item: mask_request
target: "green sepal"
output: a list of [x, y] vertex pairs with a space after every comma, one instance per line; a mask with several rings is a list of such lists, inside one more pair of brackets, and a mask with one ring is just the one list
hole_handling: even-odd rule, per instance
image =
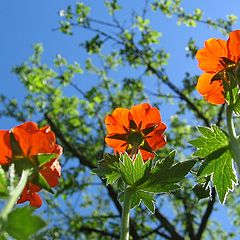
[[46, 226], [46, 224], [39, 216], [33, 215], [33, 213], [34, 209], [28, 206], [21, 208], [17, 208], [14, 210], [9, 214], [6, 222], [4, 222], [3, 229], [6, 232], [15, 239], [19, 240], [28, 239], [30, 238], [30, 236], [36, 233], [41, 229]]
[[16, 139], [14, 135], [13, 130], [11, 130], [10, 133], [10, 143], [12, 151], [12, 155], [15, 156], [23, 156], [24, 154], [22, 149], [21, 148], [19, 143]]
[[14, 163], [15, 167], [15, 169], [18, 175], [20, 176], [23, 170], [30, 170], [30, 174], [31, 174], [38, 171], [38, 166], [34, 165], [36, 164], [27, 158], [25, 157], [19, 157], [19, 159], [16, 155], [12, 162]]
[[51, 161], [52, 159], [57, 158], [58, 155], [54, 153], [41, 153], [37, 155], [32, 157], [38, 164], [39, 166], [40, 167], [47, 163]]
[[39, 172], [37, 173], [31, 178], [31, 182], [35, 184], [45, 190], [53, 194], [54, 192], [51, 187], [46, 180], [43, 175]]

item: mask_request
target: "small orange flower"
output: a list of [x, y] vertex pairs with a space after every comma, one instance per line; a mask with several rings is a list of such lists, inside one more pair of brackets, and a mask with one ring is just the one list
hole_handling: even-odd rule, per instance
[[[240, 29], [235, 31], [231, 32], [227, 41], [220, 39], [211, 38], [205, 41], [205, 47], [201, 49], [197, 52], [196, 57], [199, 63], [199, 68], [205, 72], [199, 77], [197, 85], [197, 89], [200, 94], [205, 97], [207, 101], [213, 104], [221, 104], [225, 103], [224, 92], [222, 81], [225, 81], [224, 76], [225, 70], [235, 67], [240, 57]], [[223, 74], [217, 74], [221, 72]]]
[[162, 123], [160, 113], [158, 109], [146, 103], [134, 106], [129, 110], [125, 108], [116, 108], [112, 114], [106, 116], [105, 121], [106, 127], [108, 133], [105, 140], [108, 145], [113, 148], [115, 153], [122, 153], [126, 151], [130, 154], [132, 151], [134, 146], [138, 148], [142, 154], [143, 160], [147, 160], [154, 157], [153, 151], [158, 149], [162, 147], [166, 144], [166, 139], [163, 133], [166, 129], [166, 125]]
[[[5, 130], [0, 130], [0, 145], [1, 149], [0, 154], [0, 164], [4, 167], [15, 161], [30, 161], [33, 165], [37, 167], [39, 172], [46, 180], [50, 187], [54, 187], [58, 184], [58, 180], [61, 175], [61, 167], [58, 161], [58, 159], [62, 153], [62, 147], [56, 144], [55, 134], [50, 130], [50, 127], [46, 126], [42, 128], [38, 128], [37, 124], [31, 122], [27, 122], [14, 128], [9, 131]], [[33, 176], [31, 176], [18, 201], [18, 203], [22, 203], [29, 200], [31, 206], [40, 207], [42, 203], [41, 197], [37, 194], [41, 189], [41, 187], [32, 182]], [[56, 154], [57, 157], [52, 159], [48, 162], [40, 166], [36, 159], [39, 154]], [[13, 134], [15, 141], [19, 144], [17, 144], [20, 149], [18, 149], [19, 153], [17, 155], [11, 144], [11, 134]]]

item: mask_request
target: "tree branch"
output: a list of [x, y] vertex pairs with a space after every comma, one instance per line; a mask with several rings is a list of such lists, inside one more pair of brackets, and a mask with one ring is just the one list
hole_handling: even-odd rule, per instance
[[212, 199], [209, 200], [207, 207], [203, 216], [195, 239], [197, 240], [201, 240], [201, 237], [207, 225], [207, 223], [211, 214], [213, 210], [214, 205], [216, 198], [216, 192], [215, 188], [212, 188]]
[[177, 240], [184, 240], [184, 238], [178, 234], [178, 233], [173, 225], [169, 222], [165, 216], [158, 211], [158, 209], [156, 209], [154, 214], [157, 219], [160, 220], [160, 221], [162, 225], [170, 234], [172, 238], [172, 239]]
[[171, 82], [168, 78], [162, 79], [165, 75], [161, 72], [153, 67], [152, 67], [150, 63], [147, 63], [147, 66], [150, 71], [156, 76], [157, 76], [158, 79], [162, 80], [164, 84], [165, 84], [174, 92], [179, 96], [181, 100], [185, 101], [190, 108], [191, 109], [192, 109], [199, 118], [204, 122], [206, 126], [210, 126], [209, 120], [204, 116], [204, 115], [190, 99], [181, 91], [180, 91], [178, 87]]
[[102, 236], [110, 236], [112, 240], [113, 239], [119, 239], [119, 235], [115, 234], [116, 233], [112, 233], [102, 230], [100, 230], [98, 229], [85, 226], [82, 226], [78, 228], [78, 230], [84, 232], [89, 233], [93, 232], [98, 233]]

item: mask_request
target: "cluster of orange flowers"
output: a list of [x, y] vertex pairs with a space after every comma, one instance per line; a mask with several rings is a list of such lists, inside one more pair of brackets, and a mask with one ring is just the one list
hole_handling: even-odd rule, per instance
[[[61, 175], [61, 167], [58, 160], [62, 153], [62, 147], [56, 144], [55, 134], [52, 132], [48, 126], [42, 128], [38, 128], [36, 124], [32, 122], [25, 122], [25, 123], [14, 128], [9, 131], [7, 130], [0, 130], [0, 144], [1, 148], [0, 155], [0, 164], [4, 169], [8, 167], [8, 165], [17, 161], [29, 161], [29, 163], [36, 167], [38, 171], [45, 179], [49, 185], [49, 186], [53, 187], [58, 184], [58, 180]], [[33, 184], [33, 182], [35, 175], [33, 174], [28, 180], [27, 184], [22, 193], [17, 203], [22, 203], [29, 200], [31, 206], [38, 207], [42, 206], [42, 201], [38, 193], [41, 189], [41, 186], [35, 184], [35, 180]], [[37, 159], [38, 154], [56, 154], [57, 157], [52, 159], [48, 162], [44, 164], [39, 166]], [[15, 143], [19, 146], [14, 146], [11, 143], [11, 138], [14, 138]], [[17, 151], [13, 149], [17, 147]]]

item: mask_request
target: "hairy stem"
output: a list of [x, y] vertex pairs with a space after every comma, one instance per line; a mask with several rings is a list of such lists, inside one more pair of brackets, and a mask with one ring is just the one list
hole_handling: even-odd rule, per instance
[[7, 218], [9, 214], [12, 210], [15, 204], [23, 190], [26, 185], [29, 174], [29, 170], [23, 170], [22, 173], [20, 180], [17, 186], [11, 192], [6, 204], [2, 210], [0, 214], [0, 216], [1, 220], [5, 221]]
[[238, 175], [240, 172], [240, 145], [238, 141], [237, 137], [233, 120], [232, 115], [233, 111], [232, 109], [232, 105], [228, 105], [226, 110], [227, 116], [227, 123], [228, 131], [230, 139], [230, 144], [232, 152], [233, 158], [236, 163], [238, 171]]
[[129, 238], [129, 220], [130, 212], [131, 200], [132, 190], [131, 188], [127, 188], [125, 191], [124, 196], [123, 209], [122, 213], [121, 226], [121, 233], [120, 240], [128, 240]]

